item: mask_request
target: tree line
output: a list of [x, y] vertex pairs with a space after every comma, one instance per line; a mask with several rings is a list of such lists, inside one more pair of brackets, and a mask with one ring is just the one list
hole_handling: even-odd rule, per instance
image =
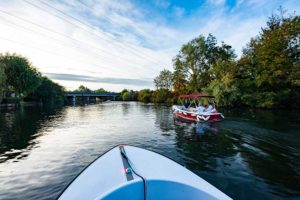
[[111, 92], [104, 89], [105, 88], [101, 88], [94, 90], [92, 90], [87, 87], [83, 85], [80, 85], [78, 88], [70, 92], [88, 93], [92, 93], [95, 92], [99, 93], [106, 92]]
[[215, 96], [215, 102], [220, 106], [243, 106], [261, 108], [274, 108], [281, 107], [300, 108], [300, 17], [294, 15], [284, 16], [284, 12], [280, 9], [280, 14], [274, 14], [268, 20], [266, 25], [256, 37], [250, 39], [250, 41], [244, 49], [239, 59], [231, 46], [224, 43], [225, 42], [218, 43], [217, 39], [211, 33], [206, 37], [202, 35], [183, 45], [178, 53], [173, 60], [173, 72], [166, 69], [162, 70], [154, 80], [155, 90], [145, 89], [139, 91], [135, 91], [124, 89], [121, 93], [120, 100], [165, 103], [177, 103], [177, 98], [180, 94], [197, 93], [206, 93]]
[[0, 102], [8, 103], [13, 102], [20, 101], [21, 99], [31, 101], [36, 101], [46, 103], [64, 103], [65, 99], [65, 89], [60, 85], [56, 83], [44, 76], [34, 67], [32, 65], [28, 59], [20, 55], [14, 54], [6, 53], [4, 54], [0, 54]]
[[220, 106], [243, 106], [263, 108], [274, 108], [281, 107], [300, 108], [300, 16], [290, 15], [285, 17], [282, 11], [280, 14], [275, 14], [270, 17], [267, 22], [266, 27], [262, 28], [259, 34], [251, 40], [243, 50], [241, 57], [238, 59], [232, 47], [223, 42], [218, 43], [217, 38], [210, 34], [206, 37], [202, 35], [183, 45], [178, 54], [174, 57], [173, 62], [174, 71], [164, 70], [154, 79], [156, 90], [152, 92], [154, 99], [158, 99], [163, 102], [173, 102], [175, 97], [180, 94], [195, 93], [207, 93], [216, 97], [216, 103]]

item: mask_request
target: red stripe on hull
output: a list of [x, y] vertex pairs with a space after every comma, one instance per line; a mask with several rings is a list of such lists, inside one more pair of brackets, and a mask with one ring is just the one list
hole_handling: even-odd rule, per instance
[[207, 120], [202, 119], [202, 117], [204, 118], [205, 118], [209, 117], [205, 115], [199, 115], [199, 116], [203, 116], [198, 118], [200, 120], [197, 120], [197, 114], [196, 116], [192, 116], [192, 114], [191, 113], [187, 113], [181, 112], [182, 113], [177, 112], [175, 113], [176, 117], [178, 117], [186, 120], [195, 121], [193, 122], [200, 121], [219, 121], [223, 120], [223, 116], [222, 118], [221, 114], [211, 115], [210, 116]]

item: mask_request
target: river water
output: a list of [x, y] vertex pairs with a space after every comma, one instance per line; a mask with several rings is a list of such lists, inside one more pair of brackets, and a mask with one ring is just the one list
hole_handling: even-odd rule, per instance
[[147, 104], [135, 102], [110, 102], [99, 104], [73, 107], [69, 106], [58, 109], [42, 108], [26, 108], [16, 111], [0, 111], [0, 199], [54, 199], [77, 174], [87, 165], [108, 149], [118, 144], [128, 144], [149, 149], [170, 157], [194, 172], [221, 190], [234, 199], [300, 199], [300, 115], [289, 111], [229, 110], [222, 110], [226, 118], [225, 121], [213, 124], [189, 124], [174, 120], [170, 106]]

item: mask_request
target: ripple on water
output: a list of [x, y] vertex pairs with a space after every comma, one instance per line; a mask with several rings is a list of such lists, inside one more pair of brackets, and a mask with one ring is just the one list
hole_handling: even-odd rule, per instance
[[[235, 199], [279, 199], [300, 197], [300, 141], [299, 126], [297, 121], [277, 123], [280, 117], [277, 112], [272, 115], [272, 111], [257, 111], [237, 110], [225, 111], [226, 120], [220, 123], [210, 124], [192, 124], [174, 121], [171, 108], [166, 106], [131, 102], [110, 102], [110, 103], [73, 107], [65, 107], [61, 109], [38, 109], [1, 113], [0, 122], [0, 199], [55, 199], [68, 183], [87, 165], [108, 149], [118, 144], [129, 144], [148, 149], [164, 155], [178, 162], [202, 177]], [[287, 112], [280, 116], [288, 116]]]

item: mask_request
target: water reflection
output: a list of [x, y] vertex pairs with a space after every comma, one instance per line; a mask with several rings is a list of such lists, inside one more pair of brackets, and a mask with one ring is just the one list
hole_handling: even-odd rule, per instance
[[16, 161], [24, 158], [28, 156], [28, 151], [36, 146], [38, 141], [34, 140], [40, 136], [39, 130], [47, 128], [48, 124], [52, 121], [54, 116], [55, 119], [60, 118], [63, 120], [63, 115], [62, 108], [50, 108], [34, 107], [26, 108], [26, 107], [16, 111], [3, 111], [0, 114], [0, 163], [10, 159], [16, 158]]
[[123, 115], [127, 115], [128, 114], [130, 105], [128, 103], [124, 103], [120, 105], [122, 105], [122, 113]]
[[[184, 157], [183, 161], [186, 166], [208, 180], [222, 190], [227, 191], [230, 196], [240, 199], [269, 199], [291, 197], [299, 197], [300, 192], [300, 153], [299, 132], [295, 134], [293, 129], [285, 127], [285, 130], [293, 134], [275, 131], [276, 130], [282, 130], [281, 126], [269, 127], [277, 120], [278, 116], [274, 117], [272, 113], [268, 112], [266, 119], [266, 127], [262, 117], [258, 124], [256, 120], [251, 120], [254, 115], [259, 117], [262, 113], [256, 113], [252, 111], [249, 115], [244, 115], [241, 122], [236, 114], [223, 122], [211, 124], [203, 123], [188, 123], [176, 120], [175, 130], [177, 134], [177, 147]], [[255, 186], [245, 190], [250, 184], [255, 184]], [[236, 193], [237, 189], [241, 192]], [[294, 123], [292, 127], [296, 127]], [[235, 180], [238, 184], [231, 180]]]
[[174, 118], [174, 122], [175, 126], [180, 126], [184, 127], [186, 133], [190, 133], [190, 135], [194, 135], [194, 136], [198, 137], [202, 135], [213, 135], [218, 133], [220, 122], [191, 122], [183, 120], [176, 118]]
[[271, 110], [243, 109], [242, 111], [237, 109], [226, 109], [228, 110], [224, 110], [224, 114], [228, 119], [239, 121], [237, 122], [244, 121], [254, 123], [258, 126], [266, 129], [270, 129], [272, 130], [289, 132], [297, 129], [299, 134], [300, 126], [300, 121], [299, 112], [296, 110]]
[[162, 105], [154, 105], [153, 108], [154, 108], [155, 116], [155, 124], [159, 126], [160, 128], [160, 129], [164, 135], [168, 135], [171, 133], [168, 133], [174, 129], [173, 125], [174, 121], [174, 119], [172, 115], [170, 115], [170, 109], [168, 106]]
[[300, 139], [299, 114], [274, 111], [236, 110], [223, 110], [226, 117], [224, 122], [210, 123], [189, 123], [182, 121], [174, 120], [171, 108], [167, 106], [132, 102], [111, 102], [94, 105], [69, 107], [59, 109], [32, 108], [13, 112], [0, 112], [0, 199], [54, 199], [75, 176], [87, 165], [97, 157], [111, 147], [120, 143], [130, 144], [153, 150], [168, 156], [177, 161], [202, 177], [235, 199], [273, 199], [298, 198], [300, 194]]

